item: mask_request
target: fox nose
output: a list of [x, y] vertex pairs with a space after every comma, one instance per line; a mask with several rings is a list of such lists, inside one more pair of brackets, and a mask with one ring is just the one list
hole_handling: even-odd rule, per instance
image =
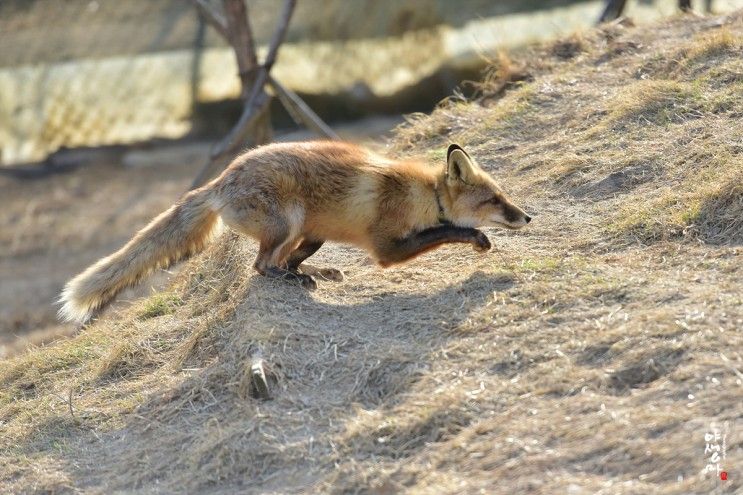
[[525, 222], [528, 223], [531, 221], [532, 217], [528, 215], [525, 215]]

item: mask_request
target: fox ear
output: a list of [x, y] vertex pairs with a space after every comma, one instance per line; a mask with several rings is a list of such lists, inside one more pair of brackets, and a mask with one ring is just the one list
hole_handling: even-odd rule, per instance
[[468, 154], [459, 144], [453, 143], [449, 145], [447, 152], [447, 160], [448, 160], [453, 151], [458, 150], [465, 154], [468, 158], [469, 156]]
[[468, 182], [470, 177], [475, 173], [477, 166], [471, 159], [467, 153], [458, 144], [451, 144], [447, 151], [447, 176], [450, 181], [455, 181], [460, 180], [464, 182]]

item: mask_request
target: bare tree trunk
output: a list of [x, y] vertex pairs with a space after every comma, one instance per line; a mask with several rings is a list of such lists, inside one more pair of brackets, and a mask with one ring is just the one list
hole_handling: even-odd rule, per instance
[[[250, 97], [251, 91], [256, 85], [256, 74], [259, 67], [256, 52], [254, 39], [249, 19], [248, 8], [244, 0], [224, 0], [224, 8], [227, 15], [226, 19], [230, 42], [235, 52], [241, 84], [241, 100], [246, 101]], [[247, 124], [248, 128], [246, 130], [250, 144], [254, 146], [267, 143], [272, 140], [272, 130], [269, 105], [265, 103], [257, 110], [253, 121]], [[262, 85], [258, 89], [257, 98], [261, 101], [271, 102]], [[288, 18], [282, 20], [288, 26], [291, 11]], [[226, 149], [219, 154], [228, 153]]]
[[622, 14], [626, 5], [626, 0], [607, 0], [606, 5], [600, 17], [599, 18], [598, 23], [602, 23], [614, 20], [620, 17]]
[[299, 96], [283, 86], [269, 74], [276, 60], [279, 48], [285, 38], [289, 23], [296, 4], [296, 0], [285, 0], [284, 5], [271, 40], [266, 58], [262, 65], [257, 62], [255, 43], [249, 19], [248, 8], [244, 0], [223, 0], [224, 15], [208, 0], [192, 0], [202, 17], [229, 42], [235, 53], [241, 84], [241, 98], [244, 102], [243, 111], [238, 121], [225, 137], [212, 148], [208, 162], [202, 169], [192, 184], [191, 190], [200, 186], [222, 169], [235, 152], [246, 144], [254, 146], [269, 142], [273, 139], [270, 115], [270, 97], [265, 90], [266, 84], [270, 85], [282, 104], [296, 121], [329, 139], [340, 139], [310, 108]]
[[206, 30], [206, 24], [202, 15], [198, 15], [197, 23], [197, 32], [194, 40], [193, 55], [191, 62], [191, 108], [193, 114], [195, 112], [198, 99], [200, 76]]
[[195, 5], [206, 21], [225, 37], [232, 47], [235, 54], [241, 85], [241, 98], [244, 102], [243, 111], [238, 121], [225, 138], [214, 146], [210, 153], [209, 161], [202, 169], [192, 184], [192, 189], [202, 185], [224, 166], [224, 159], [232, 155], [247, 143], [251, 147], [272, 141], [272, 127], [270, 117], [270, 97], [265, 90], [269, 72], [277, 57], [279, 48], [283, 41], [297, 0], [285, 0], [283, 9], [269, 46], [269, 50], [263, 65], [258, 64], [254, 40], [249, 20], [247, 7], [244, 0], [223, 0], [224, 15], [218, 12], [208, 0], [193, 0]]

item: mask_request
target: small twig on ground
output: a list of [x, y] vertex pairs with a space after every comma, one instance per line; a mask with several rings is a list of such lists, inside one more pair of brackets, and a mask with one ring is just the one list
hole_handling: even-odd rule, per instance
[[256, 350], [252, 357], [250, 369], [251, 383], [251, 394], [256, 398], [265, 400], [270, 399], [270, 395], [264, 362], [261, 350]]
[[68, 401], [67, 399], [70, 414], [73, 419], [77, 421], [77, 418], [76, 418], [74, 413], [72, 400], [73, 396], [73, 390], [74, 389], [70, 388], [68, 396]]

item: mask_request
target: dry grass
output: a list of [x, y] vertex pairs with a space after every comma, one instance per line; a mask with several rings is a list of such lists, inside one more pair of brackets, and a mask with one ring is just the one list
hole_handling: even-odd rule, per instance
[[[131, 236], [134, 226], [141, 226], [157, 212], [164, 209], [185, 190], [203, 160], [193, 154], [193, 144], [185, 152], [169, 147], [174, 166], [144, 167], [134, 169], [114, 163], [111, 158], [96, 161], [71, 173], [54, 175], [42, 180], [20, 181], [0, 176], [0, 196], [3, 207], [0, 211], [0, 324], [0, 358], [19, 352], [30, 345], [41, 345], [74, 333], [74, 327], [60, 324], [56, 317], [57, 307], [49, 303], [59, 296], [59, 289], [69, 277], [95, 259], [110, 253], [122, 245]], [[147, 294], [156, 282], [152, 279], [138, 290], [124, 297]]]
[[[0, 420], [5, 441], [0, 446], [0, 483], [7, 492], [176, 493], [659, 493], [735, 493], [743, 489], [736, 467], [742, 462], [741, 414], [743, 300], [741, 166], [741, 58], [736, 55], [743, 27], [740, 15], [717, 19], [685, 18], [647, 28], [612, 27], [584, 35], [569, 58], [552, 45], [535, 49], [542, 61], [528, 64], [535, 80], [508, 88], [494, 101], [449, 101], [430, 116], [418, 116], [399, 131], [390, 151], [442, 159], [440, 151], [451, 140], [465, 145], [535, 217], [529, 229], [519, 232], [490, 231], [495, 251], [483, 257], [460, 247], [447, 247], [400, 268], [380, 272], [357, 250], [336, 246], [323, 248], [312, 263], [341, 267], [347, 274], [343, 283], [323, 282], [315, 293], [256, 276], [250, 268], [256, 245], [229, 232], [181, 270], [170, 290], [109, 314], [73, 338], [7, 361], [0, 371]], [[724, 465], [732, 474], [726, 483], [705, 475], [704, 435], [712, 422], [731, 422]], [[271, 366], [274, 399], [264, 402], [250, 398], [246, 366], [258, 348]]]

